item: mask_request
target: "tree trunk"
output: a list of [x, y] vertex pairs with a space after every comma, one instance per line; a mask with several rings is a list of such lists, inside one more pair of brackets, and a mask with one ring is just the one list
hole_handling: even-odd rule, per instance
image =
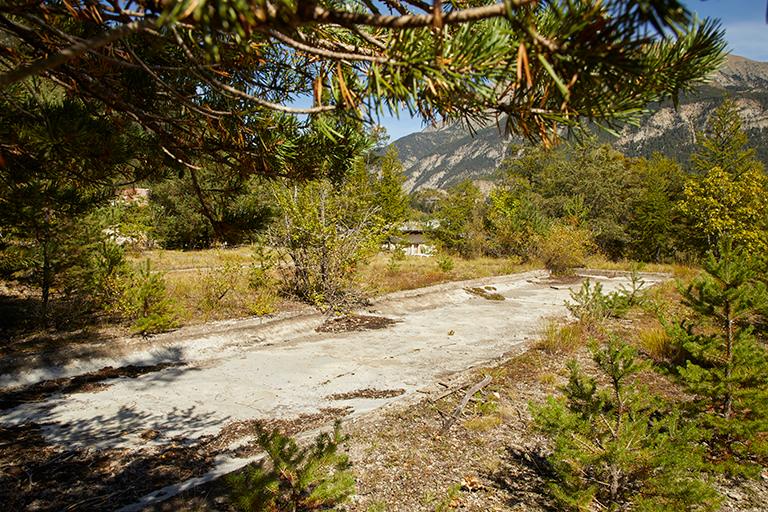
[[329, 282], [328, 259], [328, 241], [326, 221], [326, 191], [322, 190], [320, 194], [320, 201], [319, 205], [320, 213], [320, 230], [322, 234], [321, 245], [320, 270], [320, 279], [322, 292], [326, 301], [329, 299], [329, 293], [330, 286]]
[[44, 326], [48, 326], [48, 310], [50, 295], [50, 290], [52, 283], [52, 277], [49, 246], [48, 240], [45, 240], [42, 245], [43, 253], [42, 279], [41, 286], [41, 300], [42, 298], [41, 311], [42, 320]]
[[725, 308], [726, 328], [726, 364], [725, 373], [726, 387], [724, 409], [724, 414], [725, 418], [730, 418], [732, 411], [732, 407], [733, 397], [731, 379], [733, 360], [734, 328], [734, 320], [732, 315], [730, 302], [726, 302]]
[[616, 465], [612, 465], [610, 469], [610, 478], [611, 476], [610, 485], [610, 491], [611, 501], [615, 503], [618, 500], [620, 487], [620, 477], [621, 473], [619, 469]]
[[195, 171], [190, 169], [189, 173], [195, 194], [200, 204], [202, 214], [211, 224], [217, 242], [223, 242], [225, 239], [225, 234], [222, 223], [213, 214], [208, 206], [201, 188], [197, 179]]

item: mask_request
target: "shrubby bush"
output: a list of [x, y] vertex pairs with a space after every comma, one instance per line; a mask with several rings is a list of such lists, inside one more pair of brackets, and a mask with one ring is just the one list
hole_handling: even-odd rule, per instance
[[444, 253], [440, 253], [435, 258], [435, 262], [439, 270], [444, 273], [450, 273], [454, 269], [455, 263], [453, 259], [450, 255]]
[[272, 227], [273, 244], [282, 252], [287, 264], [281, 267], [285, 273], [285, 283], [290, 294], [306, 302], [320, 306], [340, 306], [353, 299], [354, 291], [352, 286], [356, 267], [377, 251], [384, 234], [384, 229], [368, 206], [362, 203], [350, 203], [349, 191], [341, 191], [330, 182], [322, 181], [295, 185], [276, 186], [275, 193], [283, 218]]
[[584, 265], [587, 257], [594, 248], [592, 235], [586, 228], [555, 222], [544, 235], [539, 238], [536, 251], [539, 258], [544, 263], [545, 267], [552, 274], [558, 276], [566, 276], [573, 273], [573, 269]]
[[254, 246], [253, 260], [249, 269], [248, 286], [253, 294], [248, 305], [250, 313], [260, 317], [273, 313], [277, 307], [279, 284], [276, 277], [277, 267], [277, 262], [275, 253], [261, 241]]

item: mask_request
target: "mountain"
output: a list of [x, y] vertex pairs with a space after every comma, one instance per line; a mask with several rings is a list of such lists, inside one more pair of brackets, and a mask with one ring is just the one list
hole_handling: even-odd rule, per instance
[[[600, 137], [629, 156], [650, 156], [655, 150], [686, 163], [695, 146], [696, 130], [702, 129], [710, 112], [727, 97], [734, 99], [739, 107], [752, 146], [756, 149], [761, 160], [768, 164], [768, 63], [754, 61], [738, 56], [729, 56], [720, 70], [713, 75], [711, 81], [694, 92], [681, 98], [677, 109], [669, 102], [653, 105], [638, 127], [625, 127], [618, 138], [603, 133]], [[508, 155], [511, 142], [522, 143], [521, 139], [503, 137], [502, 123], [477, 127], [474, 134], [458, 124], [429, 127], [422, 131], [408, 135], [393, 142], [403, 163], [407, 179], [405, 186], [411, 191], [423, 188], [446, 188], [468, 178], [483, 185], [493, 180], [498, 166]]]

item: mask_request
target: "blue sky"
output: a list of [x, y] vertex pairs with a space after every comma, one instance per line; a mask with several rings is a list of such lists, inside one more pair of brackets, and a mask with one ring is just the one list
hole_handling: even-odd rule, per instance
[[766, 0], [687, 0], [686, 4], [690, 10], [696, 12], [701, 17], [719, 18], [725, 31], [731, 52], [737, 55], [760, 61], [768, 61], [768, 26], [766, 22]]
[[[720, 19], [722, 26], [725, 30], [730, 52], [753, 60], [768, 61], [768, 24], [766, 24], [766, 0], [688, 0], [684, 2], [690, 10], [697, 13], [700, 18], [709, 17]], [[414, 131], [420, 131], [423, 127], [420, 120], [411, 118], [406, 111], [400, 115], [399, 119], [393, 116], [382, 117], [381, 123], [387, 130], [391, 142]]]

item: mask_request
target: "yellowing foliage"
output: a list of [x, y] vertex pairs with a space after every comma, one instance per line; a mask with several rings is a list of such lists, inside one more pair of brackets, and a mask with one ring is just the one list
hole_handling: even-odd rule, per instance
[[768, 217], [765, 207], [765, 201], [768, 191], [768, 178], [760, 166], [753, 165], [738, 175], [734, 175], [718, 167], [714, 167], [702, 178], [692, 178], [686, 184], [681, 209], [694, 222], [694, 227], [702, 232], [713, 245], [720, 239], [731, 238], [736, 245], [742, 245], [752, 251], [765, 250], [768, 246], [766, 231]]

